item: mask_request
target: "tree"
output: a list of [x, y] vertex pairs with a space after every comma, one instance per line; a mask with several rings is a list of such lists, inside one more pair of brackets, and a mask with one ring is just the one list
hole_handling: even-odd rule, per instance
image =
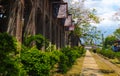
[[97, 30], [97, 27], [93, 26], [92, 26], [88, 28], [87, 31], [86, 30], [82, 37], [84, 40], [86, 44], [95, 44], [99, 42], [100, 40], [101, 31]]
[[112, 46], [115, 40], [117, 40], [116, 36], [112, 35], [108, 36], [105, 38], [104, 45], [105, 48], [109, 48], [109, 46]]
[[114, 31], [114, 35], [115, 35], [117, 39], [120, 39], [120, 28], [119, 28]]
[[73, 16], [73, 20], [75, 21], [75, 27], [76, 27], [74, 31], [73, 32], [74, 34], [80, 38], [84, 38], [84, 40], [88, 42], [88, 40], [92, 42], [91, 43], [96, 40], [98, 39], [100, 32], [100, 30], [99, 32], [95, 26], [91, 26], [91, 23], [99, 23], [100, 19], [99, 21], [99, 18], [95, 15], [96, 11], [95, 9], [91, 10], [84, 7], [84, 0], [80, 0], [80, 1], [75, 3], [74, 5], [72, 2], [72, 0], [68, 2], [70, 6], [69, 7], [69, 14], [70, 12]]

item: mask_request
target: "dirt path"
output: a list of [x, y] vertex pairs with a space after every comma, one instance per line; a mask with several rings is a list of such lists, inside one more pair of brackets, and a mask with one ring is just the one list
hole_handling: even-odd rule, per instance
[[86, 55], [84, 59], [82, 70], [82, 72], [80, 76], [103, 76], [98, 67], [98, 65], [97, 65], [95, 60], [89, 51], [87, 49], [86, 54]]
[[105, 59], [97, 54], [98, 53], [93, 53], [89, 51], [86, 51], [85, 57], [82, 57], [78, 58], [76, 62], [72, 67], [67, 73], [63, 75], [64, 74], [57, 74], [52, 76], [120, 76], [120, 68], [116, 66], [110, 62], [106, 59]]

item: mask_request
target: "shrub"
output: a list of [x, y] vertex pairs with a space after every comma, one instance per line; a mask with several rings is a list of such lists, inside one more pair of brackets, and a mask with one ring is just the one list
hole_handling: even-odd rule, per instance
[[[59, 68], [63, 74], [64, 73], [67, 72], [67, 71], [72, 65], [78, 57], [79, 57], [84, 53], [83, 48], [79, 47], [81, 48], [73, 47], [75, 48], [64, 48], [60, 51], [58, 51], [53, 48], [54, 50], [47, 52], [45, 52], [38, 50], [38, 47], [42, 48], [41, 47], [45, 44], [43, 43], [47, 43], [46, 39], [45, 39], [40, 35], [32, 36], [26, 39], [23, 46], [22, 44], [22, 47], [20, 51], [17, 50], [17, 42], [15, 38], [11, 36], [6, 33], [1, 34], [0, 32], [0, 66], [1, 64], [0, 71], [0, 76], [49, 76], [51, 72], [50, 72], [53, 68], [55, 64], [59, 62]], [[29, 44], [30, 44], [35, 40], [38, 44], [37, 49], [36, 47], [32, 47], [32, 49]]]
[[4, 33], [0, 33], [0, 75], [3, 76], [14, 76], [18, 75], [19, 71], [19, 67], [16, 66], [19, 66], [17, 59], [17, 56], [16, 56], [18, 52], [17, 53], [17, 48], [15, 47], [17, 47], [16, 43], [17, 43], [16, 39], [9, 35], [10, 34]]
[[40, 34], [37, 35], [25, 37], [24, 41], [23, 42], [24, 45], [28, 47], [31, 47], [33, 43], [36, 43], [38, 49], [41, 49], [44, 45], [46, 48], [49, 44], [48, 40], [46, 39], [44, 38], [46, 37], [44, 37]]
[[107, 57], [112, 59], [116, 57], [115, 55], [115, 51], [114, 53], [111, 49], [104, 49], [100, 51], [100, 55], [101, 54]]
[[97, 53], [99, 53], [104, 56], [111, 59], [117, 58], [120, 62], [120, 52], [114, 52], [113, 50], [104, 48], [102, 49], [97, 49]]
[[53, 68], [55, 64], [59, 62], [60, 61], [60, 57], [62, 54], [62, 52], [57, 50], [55, 51], [49, 52], [47, 53], [52, 53], [50, 55], [50, 59], [51, 67]]
[[116, 56], [119, 61], [120, 61], [120, 52], [116, 52]]
[[17, 42], [15, 38], [6, 33], [0, 33], [0, 50], [4, 50], [2, 51], [0, 51], [1, 53], [5, 53], [5, 54], [13, 52], [16, 52], [16, 46], [17, 48], [16, 43]]
[[30, 49], [31, 50], [25, 51], [23, 50], [21, 54], [21, 61], [23, 65], [23, 67], [26, 71], [28, 75], [37, 76], [49, 76], [50, 75], [50, 71], [54, 66], [60, 59], [59, 60], [60, 52], [59, 51], [45, 52], [43, 52], [34, 47]]
[[46, 55], [42, 54], [42, 52], [41, 52], [37, 49], [33, 48], [27, 51], [25, 51], [23, 50], [21, 54], [21, 62], [23, 65], [23, 67], [26, 71], [28, 75], [30, 75], [34, 76], [32, 75], [39, 76], [37, 75], [42, 76], [49, 75], [48, 71], [50, 70], [50, 65], [48, 65], [50, 64], [47, 65], [46, 66], [47, 60], [49, 64], [49, 59]]
[[68, 69], [69, 62], [67, 61], [69, 61], [68, 57], [64, 54], [63, 53], [60, 57], [59, 68], [60, 72], [62, 73], [66, 73]]
[[72, 48], [66, 47], [62, 49], [61, 50], [62, 54], [63, 53], [60, 57], [59, 68], [62, 73], [66, 73], [69, 68], [71, 68], [71, 67], [74, 63], [77, 58], [81, 56], [82, 56], [83, 53], [85, 53], [83, 48], [79, 47], [81, 48], [77, 47]]
[[78, 57], [79, 57], [86, 52], [85, 51], [85, 50], [83, 46], [79, 46], [81, 47], [73, 47], [73, 49], [77, 51], [79, 55]]

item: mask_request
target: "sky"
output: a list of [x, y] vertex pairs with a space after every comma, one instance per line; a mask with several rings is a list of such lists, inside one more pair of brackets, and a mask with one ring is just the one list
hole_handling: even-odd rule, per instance
[[115, 14], [120, 8], [120, 0], [86, 0], [85, 3], [85, 7], [92, 9], [94, 9], [92, 8], [96, 9], [97, 13], [97, 16], [101, 18], [99, 19], [103, 20], [99, 23], [101, 24], [93, 24], [93, 25], [98, 27], [98, 30], [99, 28], [102, 32], [102, 34], [103, 32], [105, 36], [112, 34], [115, 30], [116, 29], [120, 27], [120, 21], [117, 21], [113, 20], [113, 18]]
[[[101, 20], [99, 24], [90, 23], [92, 24], [90, 25], [97, 26], [99, 30], [101, 30], [102, 33], [106, 36], [111, 35], [115, 30], [116, 29], [120, 27], [120, 21], [117, 21], [113, 20], [113, 17], [118, 10], [120, 10], [120, 0], [86, 0], [85, 3], [85, 7], [87, 8], [94, 9], [92, 8], [96, 9], [97, 13], [96, 14]], [[74, 3], [74, 2], [78, 2], [80, 0], [73, 0], [73, 5]], [[120, 17], [119, 18], [120, 20]]]

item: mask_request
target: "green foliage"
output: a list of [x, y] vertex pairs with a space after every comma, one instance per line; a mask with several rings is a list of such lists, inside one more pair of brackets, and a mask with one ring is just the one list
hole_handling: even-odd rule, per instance
[[91, 26], [90, 22], [91, 24], [91, 22], [94, 23], [99, 23], [100, 21], [99, 17], [96, 15], [96, 10], [95, 9], [91, 10], [87, 8], [85, 8], [84, 4], [85, 0], [79, 0], [79, 2], [77, 2], [73, 4], [73, 3], [69, 1], [69, 5], [70, 5], [68, 9], [69, 9], [69, 13], [71, 13], [73, 17], [73, 20], [75, 20], [75, 28], [73, 32], [74, 35], [79, 37], [82, 38], [83, 38], [84, 42], [88, 43], [87, 42], [91, 43], [89, 42], [93, 43], [99, 40], [97, 39], [100, 39], [100, 35], [101, 37], [99, 30], [97, 29], [92, 29], [95, 27]]
[[44, 38], [46, 37], [44, 37], [40, 34], [37, 35], [26, 37], [23, 43], [25, 46], [30, 47], [32, 46], [32, 44], [36, 43], [38, 49], [40, 49], [44, 46], [47, 47], [49, 43], [47, 39]]
[[84, 48], [80, 48], [76, 47], [72, 48], [67, 47], [62, 49], [61, 50], [62, 54], [63, 53], [60, 57], [59, 68], [62, 73], [66, 73], [69, 68], [73, 65], [75, 61], [78, 57], [82, 56], [83, 53], [85, 53], [83, 49]]
[[20, 66], [18, 64], [17, 56], [16, 56], [18, 52], [17, 51], [16, 46], [16, 42], [15, 38], [14, 38], [6, 33], [0, 33], [0, 75], [5, 76], [14, 76], [18, 75], [19, 71], [19, 67], [16, 66]]
[[116, 56], [119, 61], [120, 61], [120, 52], [116, 52]]
[[97, 53], [98, 53], [108, 58], [112, 59], [117, 58], [120, 62], [120, 52], [115, 52], [110, 49], [104, 49], [106, 48], [102, 49], [97, 49]]
[[68, 63], [70, 63], [66, 65], [69, 67], [71, 67], [78, 55], [77, 51], [71, 48], [67, 47], [65, 49], [64, 47], [61, 51], [64, 53], [62, 54], [66, 54], [64, 55], [68, 57]]
[[84, 29], [85, 33], [83, 31], [84, 35], [82, 36], [86, 44], [91, 44], [91, 45], [95, 43], [100, 41], [101, 32], [96, 28], [98, 27], [93, 26], [89, 26], [91, 27], [88, 27]]
[[[76, 47], [72, 48], [63, 48], [61, 51], [55, 50], [52, 46], [51, 50], [53, 51], [45, 52], [44, 52], [35, 47], [30, 48], [30, 46], [28, 44], [35, 39], [38, 43], [40, 38], [42, 40], [41, 38], [37, 37], [37, 40], [33, 37], [27, 40], [26, 39], [25, 47], [23, 44], [20, 51], [17, 50], [18, 46], [18, 44], [15, 38], [5, 33], [2, 34], [0, 34], [0, 65], [1, 65], [0, 70], [0, 75], [3, 76], [50, 76], [51, 72], [51, 71], [54, 67], [55, 64], [59, 63], [59, 68], [63, 74], [64, 73], [67, 72], [67, 71], [72, 65], [78, 57], [79, 57], [84, 53], [83, 48], [79, 47], [81, 48]], [[41, 41], [40, 43], [42, 44], [39, 44], [43, 46]]]
[[[114, 41], [118, 39], [114, 36], [112, 35], [110, 36], [108, 36], [105, 38], [104, 45], [105, 48], [109, 48], [114, 44]], [[109, 47], [109, 46], [110, 46], [110, 47]]]
[[115, 30], [114, 33], [114, 35], [118, 38], [116, 39], [120, 39], [120, 28], [119, 28]]
[[9, 53], [15, 51], [16, 51], [16, 42], [15, 38], [14, 38], [6, 33], [0, 33], [0, 50], [4, 50], [0, 52], [5, 53]]
[[21, 54], [21, 61], [23, 65], [23, 67], [27, 72], [28, 75], [32, 75], [33, 76], [33, 75], [38, 76], [44, 76], [47, 75], [45, 76], [49, 75], [49, 72], [48, 72], [50, 69], [50, 65], [49, 61], [50, 61], [47, 55], [46, 57], [46, 54], [43, 54], [38, 50], [33, 48], [27, 51], [23, 51]]
[[[50, 52], [51, 53], [50, 58], [52, 67], [52, 69], [54, 65], [60, 61], [60, 57], [62, 54], [62, 52], [57, 50]], [[49, 53], [49, 52], [48, 51], [48, 53]]]
[[[73, 47], [74, 50], [78, 50], [76, 51], [78, 52], [80, 56], [85, 53], [85, 50], [83, 46], [79, 46], [81, 47]], [[78, 55], [78, 57], [79, 57], [79, 56]]]
[[116, 53], [114, 52], [110, 49], [102, 49], [101, 51], [100, 49], [98, 53], [102, 54], [102, 55], [111, 59], [115, 58], [116, 57]]
[[68, 57], [64, 54], [63, 53], [60, 57], [59, 68], [60, 72], [62, 73], [66, 73], [68, 69], [68, 65], [66, 65], [70, 63], [67, 61], [69, 61]]
[[82, 34], [81, 30], [80, 32], [81, 28], [77, 25], [76, 24], [74, 31], [72, 33], [77, 36], [80, 37]]
[[26, 71], [28, 75], [37, 76], [49, 76], [50, 75], [50, 71], [53, 67], [60, 59], [59, 60], [60, 52], [59, 51], [45, 52], [43, 52], [39, 50], [34, 47], [34, 48], [29, 49], [31, 50], [25, 51], [23, 50], [21, 54], [21, 62], [23, 65], [23, 67]]
[[89, 18], [93, 20], [94, 22], [99, 23], [100, 21], [98, 17], [93, 13], [92, 12], [89, 14]]

